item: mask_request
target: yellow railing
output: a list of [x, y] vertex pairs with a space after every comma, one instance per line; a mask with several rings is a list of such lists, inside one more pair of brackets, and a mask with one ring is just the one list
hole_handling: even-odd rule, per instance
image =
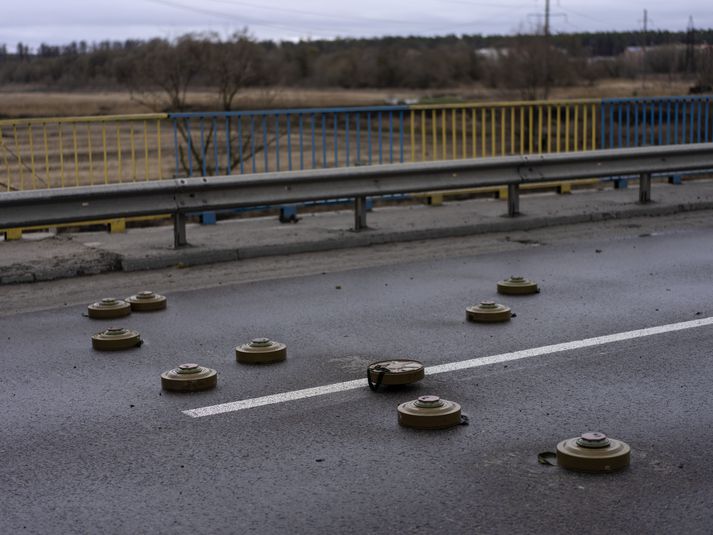
[[[597, 129], [600, 99], [583, 99], [577, 100], [543, 101], [526, 101], [432, 105], [411, 105], [410, 118], [410, 157], [412, 161], [489, 157], [498, 156], [593, 150], [597, 148]], [[416, 195], [426, 199], [429, 204], [440, 205], [446, 195], [493, 193], [500, 198], [507, 198], [507, 188], [493, 187], [450, 192], [433, 192]], [[569, 193], [572, 185], [566, 181], [536, 186], [554, 188], [561, 193]]]
[[102, 184], [163, 178], [170, 175], [170, 161], [164, 161], [164, 155], [172, 152], [172, 141], [169, 131], [170, 126], [165, 120], [168, 114], [136, 114], [93, 117], [80, 117], [0, 120], [0, 165], [4, 171], [0, 176], [0, 191]]
[[595, 149], [597, 144], [597, 122], [600, 100], [594, 99], [560, 101], [526, 101], [486, 103], [431, 105], [413, 105], [410, 111], [410, 161], [451, 159], [589, 150]]

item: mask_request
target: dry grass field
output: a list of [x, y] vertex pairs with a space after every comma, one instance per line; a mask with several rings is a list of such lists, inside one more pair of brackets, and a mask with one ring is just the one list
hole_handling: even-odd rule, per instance
[[[126, 91], [96, 91], [58, 92], [31, 90], [27, 89], [0, 90], [0, 118], [15, 118], [106, 115], [143, 113], [156, 111], [145, 105]], [[428, 96], [427, 92], [410, 90], [396, 91], [376, 90], [304, 89], [276, 88], [268, 90], [249, 89], [239, 94], [236, 100], [236, 109], [315, 107], [383, 104], [392, 98], [417, 98]], [[206, 90], [191, 91], [188, 101], [190, 108], [198, 110], [217, 110], [215, 94]], [[458, 94], [454, 91], [447, 94]]]
[[[243, 109], [347, 106], [356, 105], [379, 105], [399, 100], [427, 99], [479, 101], [503, 101], [520, 100], [519, 92], [474, 85], [449, 89], [429, 90], [402, 89], [398, 90], [370, 89], [357, 90], [331, 89], [275, 88], [267, 90], [251, 89], [239, 94], [236, 100], [236, 108]], [[60, 92], [42, 91], [28, 87], [0, 89], [0, 118], [54, 117], [143, 113], [154, 111], [144, 105], [124, 90]], [[684, 81], [670, 81], [663, 78], [649, 81], [643, 87], [641, 81], [621, 79], [604, 80], [592, 85], [586, 85], [552, 88], [551, 99], [681, 95], [687, 93], [689, 83]], [[216, 110], [215, 95], [209, 90], [191, 92], [188, 101], [192, 109]]]

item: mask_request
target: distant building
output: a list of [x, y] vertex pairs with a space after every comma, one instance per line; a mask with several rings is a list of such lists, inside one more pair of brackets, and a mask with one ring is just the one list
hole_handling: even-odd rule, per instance
[[488, 48], [484, 48], [476, 49], [475, 52], [476, 56], [483, 59], [494, 60], [498, 59], [502, 55], [508, 55], [508, 48], [500, 48], [490, 47]]

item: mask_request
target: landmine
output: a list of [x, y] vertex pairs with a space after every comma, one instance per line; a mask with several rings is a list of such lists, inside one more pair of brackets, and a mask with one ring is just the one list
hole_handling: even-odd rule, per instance
[[95, 319], [109, 319], [123, 317], [129, 315], [131, 312], [131, 305], [123, 300], [108, 297], [92, 304], [88, 305], [88, 317]]
[[479, 304], [471, 306], [466, 308], [466, 318], [468, 321], [489, 323], [510, 321], [512, 314], [511, 309], [507, 306], [490, 301], [484, 301]]
[[167, 300], [165, 296], [157, 294], [151, 291], [142, 291], [127, 298], [126, 301], [130, 304], [131, 310], [136, 312], [153, 311], [165, 309], [167, 305]]
[[200, 366], [194, 363], [187, 363], [180, 365], [176, 368], [167, 371], [161, 374], [161, 385], [164, 390], [182, 392], [193, 392], [206, 390], [214, 388], [217, 384], [217, 371], [213, 369]]
[[419, 361], [404, 359], [394, 359], [375, 362], [370, 364], [367, 369], [367, 377], [369, 388], [375, 392], [382, 385], [392, 386], [397, 385], [404, 385], [414, 383], [424, 378], [425, 374], [424, 369], [424, 365]]
[[248, 344], [243, 344], [235, 348], [236, 359], [239, 363], [252, 364], [263, 364], [284, 361], [287, 355], [287, 349], [285, 344], [273, 341], [267, 338], [255, 338]]
[[556, 451], [557, 464], [565, 469], [583, 472], [596, 473], [604, 473], [617, 471], [627, 467], [630, 462], [630, 446], [623, 442], [608, 437], [604, 434], [599, 432], [587, 432], [578, 437], [564, 440], [557, 444]]
[[142, 343], [139, 332], [119, 327], [111, 327], [102, 332], [95, 334], [92, 338], [92, 345], [94, 349], [105, 351], [114, 351], [128, 349], [140, 346]]
[[508, 279], [499, 281], [497, 284], [497, 290], [499, 294], [514, 295], [522, 295], [539, 293], [539, 289], [537, 284], [534, 281], [526, 279], [521, 276], [512, 276]]
[[459, 404], [450, 401], [444, 400], [434, 395], [421, 396], [415, 400], [400, 404], [397, 409], [398, 411], [398, 421], [400, 425], [407, 427], [422, 429], [443, 429], [462, 424], [461, 412], [461, 408]]

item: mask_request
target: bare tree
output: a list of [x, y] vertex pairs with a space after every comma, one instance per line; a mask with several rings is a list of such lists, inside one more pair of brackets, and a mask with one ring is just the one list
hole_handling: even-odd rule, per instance
[[[225, 41], [214, 38], [209, 46], [208, 65], [208, 84], [217, 90], [217, 105], [222, 111], [229, 112], [234, 109], [235, 100], [241, 90], [256, 84], [262, 80], [262, 71], [261, 66], [264, 59], [262, 50], [245, 29], [235, 33]], [[253, 143], [252, 137], [247, 133], [239, 135], [235, 130], [233, 121], [227, 121], [226, 133], [231, 155], [237, 155], [239, 158], [232, 158], [227, 167], [231, 172], [238, 166], [240, 161], [245, 161], [265, 150], [275, 142], [280, 133], [276, 133], [268, 137], [267, 143]], [[211, 129], [208, 143], [212, 140], [217, 143], [217, 133]]]
[[495, 67], [497, 71], [497, 84], [507, 88], [519, 90], [522, 98], [528, 100], [534, 100], [547, 98], [548, 88], [554, 85], [566, 85], [572, 83], [575, 76], [573, 69], [574, 62], [568, 57], [566, 53], [552, 46], [539, 36], [527, 35], [518, 35], [514, 40], [509, 48], [501, 50]]
[[653, 47], [647, 52], [646, 61], [648, 71], [654, 74], [666, 74], [669, 84], [674, 81], [676, 73], [679, 71], [682, 64], [682, 54], [681, 47], [676, 45], [663, 45], [658, 47]]
[[130, 91], [132, 98], [155, 111], [186, 111], [188, 107], [187, 102], [188, 89], [204, 68], [206, 57], [206, 49], [203, 41], [191, 34], [180, 37], [173, 43], [164, 40], [156, 39], [149, 42], [147, 48], [138, 51], [131, 60], [130, 71], [125, 79]]
[[699, 88], [699, 92], [709, 92], [713, 91], [713, 45], [705, 45], [700, 51], [697, 60], [697, 87]]
[[[130, 59], [130, 64], [124, 77], [132, 98], [152, 110], [159, 112], [184, 112], [188, 110], [188, 91], [205, 67], [206, 49], [204, 40], [192, 34], [180, 37], [173, 42], [157, 39], [150, 41], [146, 48], [136, 52]], [[176, 127], [183, 141], [177, 148], [184, 171], [188, 172], [192, 167], [185, 151], [190, 150], [190, 160], [196, 162], [200, 169], [203, 164], [203, 152], [191, 138], [187, 123], [176, 121]]]
[[538, 36], [519, 35], [510, 47], [501, 51], [498, 59], [499, 83], [506, 87], [519, 90], [523, 98], [529, 100], [537, 100], [544, 92], [546, 71], [545, 64], [545, 52], [544, 48], [548, 45]]
[[259, 81], [261, 50], [252, 38], [248, 35], [247, 29], [232, 35], [228, 40], [212, 42], [209, 47], [208, 68], [210, 82], [217, 90], [219, 107], [224, 111], [232, 111], [234, 101], [239, 91]]
[[[215, 89], [218, 108], [222, 111], [231, 111], [241, 90], [259, 81], [260, 48], [246, 31], [236, 33], [225, 41], [219, 39], [216, 34], [188, 35], [179, 38], [173, 42], [154, 40], [132, 58], [128, 71], [124, 77], [133, 99], [155, 111], [166, 112], [185, 112], [190, 110], [189, 91], [199, 85]], [[178, 149], [182, 169], [189, 174], [194, 168], [205, 169], [207, 174], [215, 173], [215, 166], [208, 166], [206, 161], [217, 148], [222, 155], [227, 154], [224, 138], [219, 144], [219, 130], [211, 125], [207, 128], [190, 129], [190, 120], [176, 120], [175, 125], [180, 137]], [[228, 121], [227, 137], [231, 154], [244, 161], [265, 149], [264, 143], [256, 144], [247, 133], [238, 140], [232, 129], [232, 122]], [[268, 146], [277, 139], [273, 134], [268, 141]], [[228, 166], [232, 170], [237, 164], [237, 159]]]

